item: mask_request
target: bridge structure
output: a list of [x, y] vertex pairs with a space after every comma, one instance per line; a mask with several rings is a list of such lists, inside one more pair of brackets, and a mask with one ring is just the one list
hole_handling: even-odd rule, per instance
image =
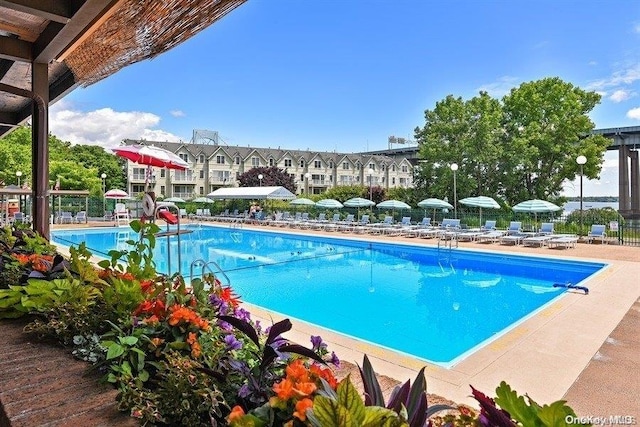
[[[619, 213], [627, 219], [640, 220], [640, 126], [596, 129], [591, 132], [611, 139], [612, 143], [606, 150], [617, 150], [619, 162], [618, 176], [619, 200]], [[366, 154], [382, 155], [405, 158], [409, 160], [415, 165], [419, 161], [418, 152], [420, 148], [416, 145], [368, 152]]]

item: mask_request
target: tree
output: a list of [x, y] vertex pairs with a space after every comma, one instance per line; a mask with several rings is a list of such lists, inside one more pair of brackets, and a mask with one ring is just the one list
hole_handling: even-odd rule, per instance
[[98, 146], [82, 145], [75, 145], [70, 148], [71, 154], [80, 164], [87, 168], [95, 170], [99, 178], [103, 173], [106, 174], [105, 185], [107, 190], [113, 188], [125, 189], [127, 185], [127, 179], [125, 169], [126, 160], [108, 152], [103, 148]]
[[602, 96], [594, 92], [587, 92], [557, 78], [548, 78], [538, 81], [526, 83], [514, 89], [503, 99], [505, 115], [505, 139], [502, 162], [504, 183], [506, 188], [505, 196], [510, 204], [531, 198], [550, 199], [559, 199], [563, 181], [575, 179], [580, 170], [575, 160], [577, 156], [584, 155], [589, 159], [584, 168], [584, 175], [590, 178], [597, 178], [601, 170], [604, 154], [611, 141], [600, 135], [589, 135], [596, 126], [587, 115], [599, 102]]
[[609, 142], [605, 137], [589, 135], [594, 126], [587, 115], [601, 99], [595, 92], [586, 92], [555, 77], [522, 84], [499, 102], [484, 92], [468, 101], [450, 96], [437, 103], [433, 111], [425, 110], [425, 125], [415, 129], [416, 139], [420, 145], [420, 161], [416, 171], [415, 182], [419, 192], [426, 196], [453, 199], [453, 172], [449, 166], [455, 162], [460, 168], [456, 171], [458, 199], [478, 195], [488, 195], [504, 200], [509, 206], [526, 199], [537, 198], [560, 201], [563, 180], [573, 180], [580, 170], [574, 159], [581, 154], [590, 159], [584, 169], [587, 177], [596, 178], [600, 171], [603, 157]]
[[[276, 167], [255, 167], [238, 176], [238, 180], [241, 187], [274, 186], [281, 186], [286, 188], [293, 193], [296, 194], [296, 187], [294, 179], [287, 171]], [[262, 180], [259, 179], [259, 175], [262, 175]]]

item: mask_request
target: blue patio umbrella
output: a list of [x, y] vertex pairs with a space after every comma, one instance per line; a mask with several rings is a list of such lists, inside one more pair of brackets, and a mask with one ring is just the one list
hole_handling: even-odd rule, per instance
[[421, 201], [417, 204], [421, 208], [425, 209], [425, 217], [426, 215], [426, 209], [434, 208], [432, 209], [434, 210], [433, 215], [434, 215], [433, 219], [435, 222], [435, 213], [436, 209], [453, 209], [453, 206], [447, 202], [443, 200], [435, 198], [429, 198]]
[[492, 198], [487, 196], [477, 196], [475, 197], [471, 197], [465, 198], [459, 201], [460, 203], [465, 205], [479, 208], [480, 216], [480, 224], [482, 224], [482, 208], [489, 209], [499, 209], [500, 205]]
[[533, 199], [524, 201], [517, 204], [512, 207], [513, 211], [518, 212], [525, 212], [534, 213], [536, 224], [537, 222], [537, 213], [554, 212], [562, 209], [560, 207], [548, 201], [537, 199]]
[[344, 205], [337, 200], [333, 199], [322, 199], [315, 203], [317, 207], [330, 209], [331, 208], [342, 208], [343, 206]]
[[315, 206], [315, 202], [313, 200], [306, 198], [297, 198], [292, 200], [289, 203], [292, 205]]
[[392, 200], [387, 200], [377, 204], [376, 206], [381, 209], [387, 209], [398, 210], [411, 209], [411, 206], [404, 202], [397, 200]]
[[367, 199], [358, 197], [354, 198], [352, 198], [347, 200], [344, 202], [344, 206], [349, 207], [356, 207], [358, 211], [358, 221], [360, 218], [360, 208], [369, 207], [376, 205], [374, 204], [376, 203], [371, 200]]

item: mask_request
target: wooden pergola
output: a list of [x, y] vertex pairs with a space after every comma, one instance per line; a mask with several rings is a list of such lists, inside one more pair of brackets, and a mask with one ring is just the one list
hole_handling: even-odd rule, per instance
[[48, 114], [49, 106], [80, 85], [87, 86], [111, 75], [129, 65], [158, 55], [184, 41], [223, 17], [247, 0], [83, 0], [61, 1], [39, 0], [0, 0], [0, 138], [31, 118], [32, 136], [32, 213], [34, 229], [45, 237], [49, 238], [49, 191]]

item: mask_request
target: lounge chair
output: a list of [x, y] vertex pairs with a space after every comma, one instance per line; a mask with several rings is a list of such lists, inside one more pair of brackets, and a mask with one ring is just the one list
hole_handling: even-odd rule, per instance
[[369, 217], [369, 215], [365, 214], [363, 214], [360, 219], [356, 224], [353, 230], [356, 233], [364, 233], [368, 231], [370, 222]]
[[496, 220], [486, 220], [484, 225], [479, 228], [483, 231], [491, 231], [496, 229]]
[[382, 222], [373, 223], [370, 228], [370, 230], [369, 230], [371, 234], [382, 234], [384, 230], [383, 229], [392, 227], [393, 223], [393, 217], [387, 215]]
[[78, 211], [74, 219], [76, 223], [87, 223], [87, 220], [86, 211]]
[[548, 240], [547, 245], [550, 248], [575, 248], [579, 238], [575, 235], [565, 235], [563, 236], [558, 236]]
[[73, 222], [73, 217], [71, 212], [63, 211], [60, 216], [60, 221], [59, 219], [60, 224], [72, 224]]
[[506, 230], [492, 230], [494, 231], [489, 231], [481, 234], [477, 236], [475, 240], [479, 243], [495, 243], [499, 241], [502, 237], [506, 235]]
[[517, 235], [521, 233], [522, 233], [522, 222], [518, 221], [511, 221], [508, 229], [507, 230], [507, 234], [510, 235]]
[[541, 235], [525, 237], [522, 241], [523, 246], [536, 246], [541, 247], [547, 244], [551, 240], [558, 237], [552, 234], [543, 234]]
[[539, 234], [545, 235], [549, 235], [554, 233], [554, 223], [542, 223], [540, 228], [539, 230]]
[[346, 232], [350, 232], [353, 228], [355, 223], [355, 215], [351, 214], [348, 214], [344, 221], [340, 222], [338, 226], [338, 231]]
[[599, 239], [602, 244], [606, 243], [606, 226], [599, 224], [593, 224], [587, 236], [587, 243], [591, 243], [594, 241]]

